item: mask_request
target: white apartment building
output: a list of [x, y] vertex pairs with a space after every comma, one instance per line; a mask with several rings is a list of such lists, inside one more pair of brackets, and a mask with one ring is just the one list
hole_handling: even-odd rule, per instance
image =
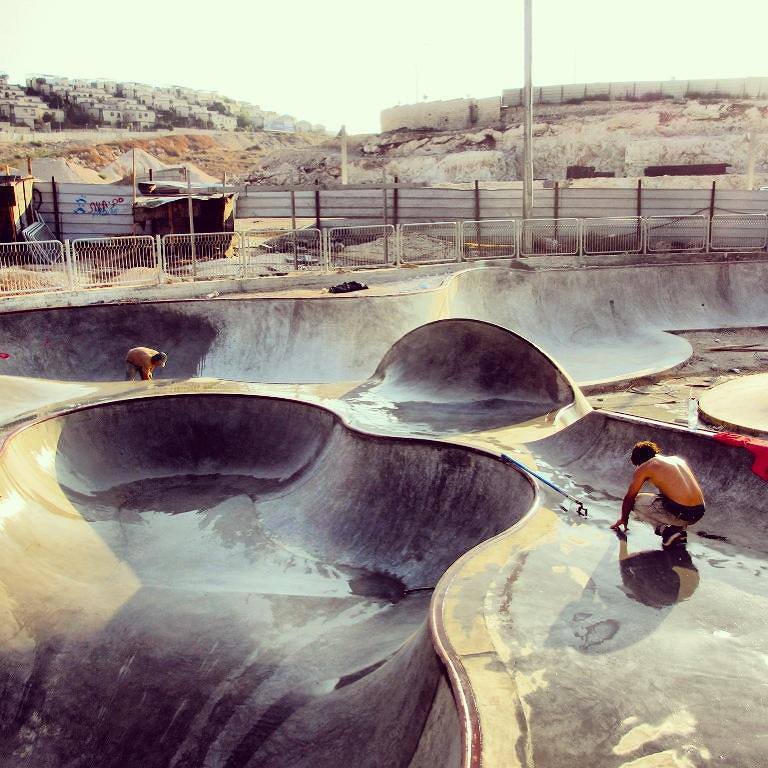
[[215, 111], [209, 111], [209, 124], [215, 129], [219, 130], [234, 131], [237, 126], [237, 121], [236, 117], [229, 115], [224, 115]]
[[128, 108], [123, 111], [123, 123], [134, 128], [145, 129], [153, 127], [157, 123], [155, 111], [139, 108]]

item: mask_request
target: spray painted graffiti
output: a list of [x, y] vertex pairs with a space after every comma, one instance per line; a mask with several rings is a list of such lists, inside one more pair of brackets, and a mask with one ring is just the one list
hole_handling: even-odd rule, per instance
[[117, 197], [110, 200], [105, 199], [90, 201], [82, 196], [75, 199], [76, 206], [72, 213], [83, 215], [94, 215], [103, 216], [120, 214], [119, 205], [124, 202], [124, 197]]

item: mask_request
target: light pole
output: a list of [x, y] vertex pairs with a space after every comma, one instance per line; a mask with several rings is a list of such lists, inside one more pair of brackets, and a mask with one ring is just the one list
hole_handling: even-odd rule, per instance
[[524, 0], [524, 82], [523, 95], [524, 117], [523, 148], [523, 192], [522, 211], [523, 219], [531, 218], [533, 209], [533, 168], [532, 145], [533, 98], [532, 81], [532, 0]]

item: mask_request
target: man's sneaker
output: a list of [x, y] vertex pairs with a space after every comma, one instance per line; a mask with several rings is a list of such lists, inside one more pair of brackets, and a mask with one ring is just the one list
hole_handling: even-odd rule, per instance
[[662, 532], [662, 545], [664, 549], [680, 545], [684, 546], [687, 542], [687, 534], [685, 529], [677, 526], [667, 525]]

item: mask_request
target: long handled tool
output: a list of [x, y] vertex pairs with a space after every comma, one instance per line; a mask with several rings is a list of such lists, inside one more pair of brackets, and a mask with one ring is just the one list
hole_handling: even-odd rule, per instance
[[530, 475], [568, 499], [576, 505], [576, 511], [579, 516], [588, 517], [588, 511], [584, 503], [561, 488], [515, 459], [505, 454], [500, 454], [500, 459], [504, 462], [512, 465]]

